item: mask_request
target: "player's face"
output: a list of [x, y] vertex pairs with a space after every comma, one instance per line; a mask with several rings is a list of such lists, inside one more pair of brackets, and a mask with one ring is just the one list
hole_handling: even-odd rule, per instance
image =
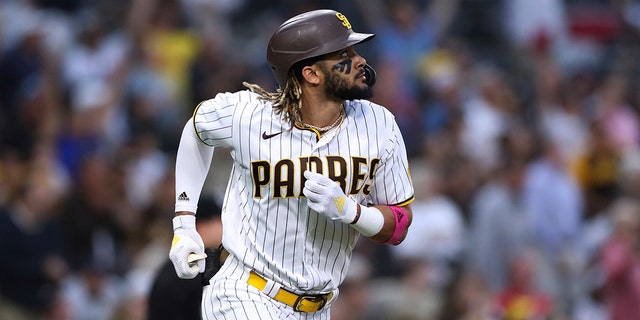
[[352, 46], [350, 47], [327, 55], [325, 60], [320, 64], [320, 68], [325, 78], [325, 93], [330, 96], [343, 100], [366, 99], [373, 96], [371, 87], [365, 83], [364, 69], [363, 68], [366, 63], [365, 59], [356, 53]]

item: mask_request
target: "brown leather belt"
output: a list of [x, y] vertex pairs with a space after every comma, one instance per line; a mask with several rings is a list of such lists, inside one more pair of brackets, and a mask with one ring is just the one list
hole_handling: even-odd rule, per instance
[[[278, 301], [291, 306], [296, 311], [309, 313], [318, 311], [324, 307], [328, 301], [330, 301], [333, 296], [333, 292], [325, 294], [311, 295], [299, 295], [288, 290], [280, 288], [273, 298]], [[267, 284], [267, 280], [253, 271], [251, 270], [247, 283], [253, 286], [262, 292]]]

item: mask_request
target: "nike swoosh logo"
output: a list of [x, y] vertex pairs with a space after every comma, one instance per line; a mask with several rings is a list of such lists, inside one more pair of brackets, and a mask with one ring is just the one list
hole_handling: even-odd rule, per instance
[[283, 133], [282, 132], [282, 131], [270, 134], [267, 134], [266, 131], [264, 133], [263, 131], [262, 138], [266, 140], [276, 136]]

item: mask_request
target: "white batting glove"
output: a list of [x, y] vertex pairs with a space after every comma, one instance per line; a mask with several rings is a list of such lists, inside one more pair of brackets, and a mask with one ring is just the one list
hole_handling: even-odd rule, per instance
[[339, 184], [323, 175], [308, 170], [303, 173], [306, 180], [303, 190], [304, 195], [307, 197], [309, 208], [315, 211], [323, 214], [333, 220], [339, 220], [345, 223], [352, 223], [357, 216], [358, 205], [355, 200], [348, 198], [342, 190]]
[[180, 215], [173, 218], [173, 223], [174, 235], [171, 248], [169, 253], [169, 257], [173, 264], [177, 275], [183, 279], [192, 279], [205, 270], [205, 260], [201, 259], [194, 261], [189, 261], [189, 255], [193, 254], [201, 256], [204, 255], [204, 245], [201, 237], [196, 230], [195, 225], [196, 217], [193, 215]]

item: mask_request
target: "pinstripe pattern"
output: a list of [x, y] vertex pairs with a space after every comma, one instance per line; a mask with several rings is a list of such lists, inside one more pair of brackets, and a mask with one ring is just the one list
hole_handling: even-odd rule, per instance
[[[234, 163], [223, 205], [224, 245], [238, 260], [237, 264], [225, 266], [224, 276], [232, 278], [239, 272], [252, 269], [294, 291], [310, 293], [333, 291], [344, 279], [359, 233], [346, 224], [331, 220], [309, 209], [304, 198], [300, 199], [303, 180], [302, 173], [306, 162], [320, 163], [318, 170], [340, 182], [344, 190], [362, 204], [400, 204], [413, 200], [413, 190], [409, 176], [403, 139], [391, 113], [384, 108], [368, 101], [360, 100], [345, 102], [346, 117], [340, 127], [327, 133], [320, 140], [314, 130], [291, 128], [272, 112], [270, 104], [259, 100], [249, 90], [235, 93], [221, 94], [200, 104], [194, 114], [194, 127], [200, 139], [208, 145], [230, 148]], [[264, 302], [245, 284], [230, 285], [228, 280], [213, 283], [205, 300], [214, 300], [220, 311], [203, 303], [203, 307], [212, 320], [212, 314], [225, 314], [224, 319], [244, 318], [259, 319], [255, 314], [266, 315]], [[236, 311], [218, 300], [226, 295], [240, 298], [239, 304], [252, 300], [257, 301]], [[269, 135], [279, 133], [267, 139], [263, 139], [263, 134]]]
[[291, 307], [272, 299], [246, 283], [250, 269], [246, 268], [238, 258], [230, 256], [221, 270], [213, 278], [210, 285], [204, 288], [202, 303], [202, 319], [207, 320], [235, 319], [258, 320], [326, 320], [330, 319], [330, 304], [318, 312], [312, 313], [303, 313], [294, 311]]

